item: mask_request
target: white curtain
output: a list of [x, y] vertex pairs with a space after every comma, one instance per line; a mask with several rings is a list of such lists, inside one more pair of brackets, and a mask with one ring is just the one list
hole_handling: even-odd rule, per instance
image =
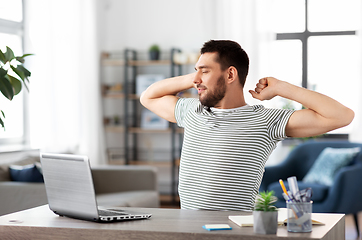
[[68, 152], [88, 155], [93, 164], [101, 164], [105, 162], [101, 118], [99, 79], [99, 53], [97, 39], [96, 0], [25, 0], [25, 18], [26, 24], [24, 32], [25, 40], [24, 52], [36, 54], [29, 61], [27, 66], [32, 73], [30, 80], [29, 107], [30, 141], [31, 145], [44, 151], [57, 152]]

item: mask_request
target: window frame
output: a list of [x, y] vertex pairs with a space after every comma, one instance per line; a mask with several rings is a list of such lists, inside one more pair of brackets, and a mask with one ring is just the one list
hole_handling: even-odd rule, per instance
[[279, 33], [276, 33], [276, 40], [300, 40], [302, 43], [302, 87], [307, 88], [308, 88], [308, 41], [309, 37], [322, 36], [329, 36], [352, 35], [356, 35], [356, 30], [352, 31], [330, 31], [312, 32], [308, 30], [308, 0], [305, 0], [305, 30], [302, 32]]
[[[29, 135], [29, 131], [27, 121], [28, 106], [27, 101], [28, 99], [26, 90], [19, 93], [24, 95], [23, 96], [23, 133], [22, 137], [4, 138], [0, 140], [0, 144], [5, 147], [0, 149], [0, 153], [3, 148], [5, 152], [7, 148], [6, 146], [12, 146], [16, 145], [23, 146], [28, 143]], [[21, 47], [24, 53], [24, 41], [25, 11], [24, 0], [22, 0], [22, 21], [18, 22], [0, 18], [0, 33], [15, 35], [19, 36], [21, 40]]]

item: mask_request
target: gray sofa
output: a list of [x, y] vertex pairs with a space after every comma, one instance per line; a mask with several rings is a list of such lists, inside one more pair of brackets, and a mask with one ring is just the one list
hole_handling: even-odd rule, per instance
[[[157, 173], [156, 168], [147, 166], [124, 166], [106, 165], [102, 166], [92, 167], [92, 172], [97, 201], [99, 206], [111, 207], [159, 207], [159, 195], [157, 187]], [[27, 165], [39, 161], [38, 157], [29, 157], [16, 161], [7, 162], [2, 161], [0, 164], [0, 215], [4, 215], [10, 213], [42, 205], [47, 204], [47, 198], [44, 183], [39, 183], [12, 181], [9, 172], [9, 165]]]

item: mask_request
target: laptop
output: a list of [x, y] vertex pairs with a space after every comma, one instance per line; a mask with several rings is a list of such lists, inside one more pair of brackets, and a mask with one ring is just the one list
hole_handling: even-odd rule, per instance
[[146, 213], [137, 213], [115, 208], [113, 209], [109, 209], [98, 207], [96, 199], [92, 176], [89, 160], [87, 156], [63, 154], [40, 153], [40, 157], [46, 192], [48, 200], [49, 208], [57, 215], [99, 222], [108, 222], [128, 220], [145, 219], [150, 218], [152, 214]]

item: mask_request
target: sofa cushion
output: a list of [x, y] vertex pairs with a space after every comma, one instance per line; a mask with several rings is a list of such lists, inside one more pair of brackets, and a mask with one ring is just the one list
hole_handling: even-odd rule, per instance
[[34, 156], [28, 155], [30, 156], [24, 156], [19, 158], [11, 159], [1, 159], [0, 168], [0, 181], [11, 181], [11, 178], [9, 170], [9, 166], [14, 165], [23, 166], [36, 163], [40, 163], [40, 160], [38, 156]]
[[31, 165], [21, 166], [13, 165], [9, 167], [9, 169], [10, 177], [12, 181], [27, 182], [44, 182], [43, 176], [36, 164], [29, 164]]
[[360, 147], [352, 148], [332, 148], [328, 147], [323, 150], [315, 161], [313, 165], [306, 175], [303, 179], [303, 182], [308, 183], [317, 183], [332, 186], [334, 177], [336, 172], [343, 167], [348, 165], [353, 159], [356, 154], [360, 152]]
[[159, 196], [157, 191], [129, 191], [125, 192], [112, 193], [102, 194], [98, 194], [96, 197], [98, 205], [104, 207], [148, 207], [155, 208], [159, 207]]
[[[329, 190], [329, 186], [321, 184], [313, 183], [307, 183], [299, 181], [298, 182], [298, 186], [300, 190], [308, 188], [311, 188], [313, 193], [312, 196], [311, 200], [316, 203], [319, 202], [323, 202], [327, 196]], [[279, 201], [284, 201], [284, 198], [282, 194], [282, 189], [278, 181], [269, 185], [268, 188], [269, 191], [274, 190], [275, 194]], [[287, 181], [285, 181], [285, 186], [288, 190], [289, 188]]]

